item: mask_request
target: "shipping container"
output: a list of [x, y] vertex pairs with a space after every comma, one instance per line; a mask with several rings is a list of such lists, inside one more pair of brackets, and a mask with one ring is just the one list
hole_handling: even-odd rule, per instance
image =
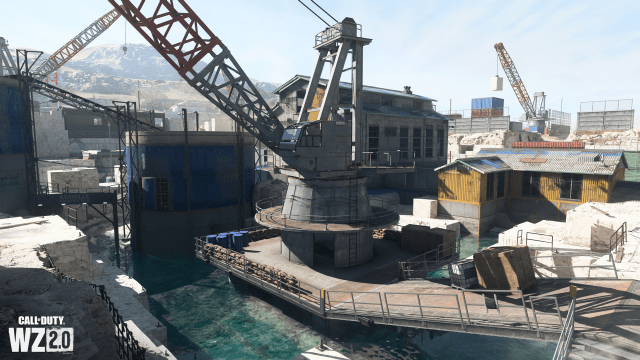
[[500, 109], [504, 108], [504, 99], [492, 97], [488, 98], [482, 98], [472, 99], [472, 109]]

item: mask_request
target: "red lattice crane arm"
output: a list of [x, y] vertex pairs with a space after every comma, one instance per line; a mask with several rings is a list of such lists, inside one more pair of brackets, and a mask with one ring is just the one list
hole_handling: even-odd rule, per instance
[[[263, 143], [276, 151], [284, 129], [282, 125], [248, 77], [226, 47], [183, 0], [108, 0], [118, 11], [176, 70], [189, 84]], [[200, 71], [194, 67], [202, 61], [208, 64]]]
[[494, 47], [498, 54], [498, 56], [504, 71], [514, 91], [528, 118], [532, 118], [535, 117], [535, 110], [527, 91], [517, 71], [516, 67], [502, 43], [494, 44]]
[[33, 75], [42, 78], [57, 70], [67, 62], [110, 27], [121, 15], [114, 9], [113, 9], [95, 21], [53, 54], [47, 59], [34, 71]]

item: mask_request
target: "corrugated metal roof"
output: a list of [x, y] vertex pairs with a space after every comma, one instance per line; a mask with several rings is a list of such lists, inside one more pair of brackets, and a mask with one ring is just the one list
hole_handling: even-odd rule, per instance
[[473, 157], [462, 159], [458, 159], [453, 162], [437, 168], [433, 170], [436, 171], [455, 167], [459, 164], [462, 164], [471, 169], [479, 172], [483, 174], [487, 173], [505, 171], [512, 170], [509, 166], [497, 156], [488, 156], [486, 157]]
[[[437, 100], [423, 96], [415, 94], [408, 94], [401, 91], [386, 89], [375, 87], [363, 85], [363, 90], [367, 92], [371, 92], [382, 93], [392, 95], [432, 101], [437, 101]], [[311, 77], [302, 75], [296, 75], [291, 79], [286, 82], [275, 90], [272, 93], [277, 94], [288, 87], [296, 81], [301, 80], [309, 81]], [[344, 82], [340, 82], [339, 86], [342, 88], [351, 89], [351, 83]], [[328, 79], [320, 79], [319, 84], [326, 86]]]
[[[595, 150], [590, 151], [581, 149], [571, 150], [557, 150], [547, 149], [543, 150], [533, 149], [483, 149], [477, 154], [487, 156], [496, 155], [514, 170], [519, 171], [532, 171], [551, 172], [570, 173], [593, 174], [612, 175], [621, 160], [627, 169], [628, 167], [623, 152], [611, 151], [604, 152]], [[532, 162], [532, 160], [522, 160], [525, 159], [543, 159], [547, 160], [543, 162]], [[585, 161], [585, 159], [592, 158], [592, 159], [597, 157], [598, 161]]]

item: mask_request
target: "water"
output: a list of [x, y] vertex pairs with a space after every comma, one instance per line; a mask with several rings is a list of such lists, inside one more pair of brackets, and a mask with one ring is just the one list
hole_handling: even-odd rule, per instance
[[[306, 313], [286, 304], [271, 306], [268, 296], [255, 291], [238, 289], [231, 284], [226, 274], [198, 260], [140, 255], [134, 255], [131, 275], [148, 290], [151, 311], [168, 329], [168, 348], [181, 360], [204, 359], [293, 359], [301, 353], [319, 344], [321, 339], [325, 339], [329, 345], [351, 359], [511, 359], [526, 360], [551, 359], [556, 344], [550, 343], [492, 337], [450, 332], [403, 330], [390, 326], [375, 325], [369, 328], [359, 324], [347, 322], [333, 323], [327, 334], [321, 325], [314, 326], [310, 317]], [[494, 244], [498, 239], [467, 236], [461, 242], [462, 257], [469, 256], [481, 248]], [[445, 276], [447, 271], [438, 270], [439, 276]]]

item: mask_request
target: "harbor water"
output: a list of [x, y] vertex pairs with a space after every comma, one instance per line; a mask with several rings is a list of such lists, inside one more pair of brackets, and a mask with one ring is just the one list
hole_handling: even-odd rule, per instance
[[[196, 259], [134, 255], [128, 272], [147, 289], [151, 311], [167, 328], [169, 349], [181, 360], [206, 359], [293, 359], [301, 353], [319, 344], [322, 339], [333, 348], [351, 359], [496, 359], [540, 360], [552, 358], [555, 347], [554, 343], [503, 338], [460, 333], [410, 329], [379, 325], [367, 327], [355, 322], [332, 322], [329, 329], [313, 323], [310, 316], [304, 312], [257, 290], [237, 288], [232, 285], [227, 274]], [[497, 243], [497, 238], [487, 237], [481, 238], [469, 235], [461, 239], [461, 257], [467, 257], [482, 248]], [[432, 275], [439, 277], [448, 277], [447, 270], [440, 270]]]

